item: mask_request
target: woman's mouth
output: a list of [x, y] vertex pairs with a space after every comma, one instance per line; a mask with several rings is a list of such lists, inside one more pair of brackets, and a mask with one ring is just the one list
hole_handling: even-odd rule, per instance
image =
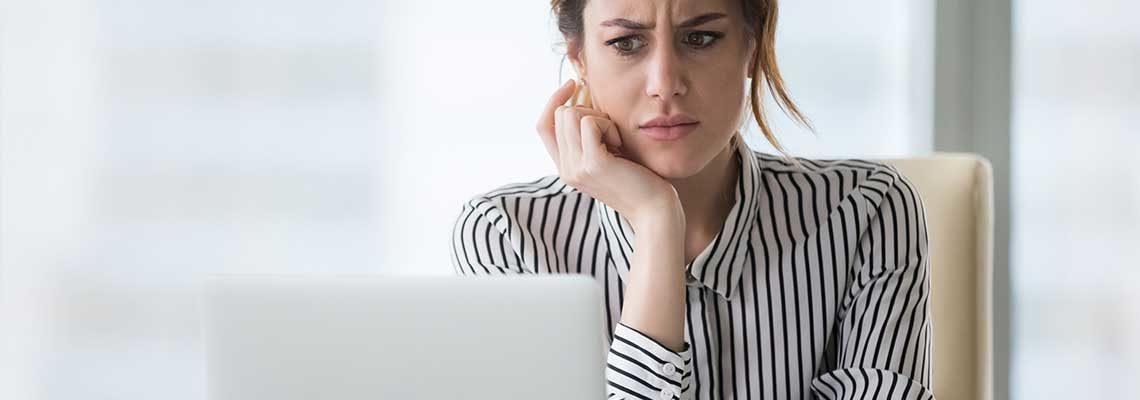
[[694, 131], [700, 122], [688, 115], [680, 114], [672, 116], [660, 116], [652, 119], [644, 123], [639, 126], [639, 131], [649, 137], [656, 140], [669, 141], [680, 139]]
[[668, 141], [680, 139], [695, 130], [699, 123], [690, 123], [671, 126], [641, 127], [640, 131], [650, 137], [657, 140]]

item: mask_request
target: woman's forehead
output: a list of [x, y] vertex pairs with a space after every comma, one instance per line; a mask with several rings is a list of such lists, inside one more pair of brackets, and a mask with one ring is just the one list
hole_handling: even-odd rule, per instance
[[584, 23], [592, 25], [618, 18], [639, 22], [652, 27], [659, 23], [667, 23], [671, 25], [676, 25], [690, 18], [709, 13], [722, 13], [731, 17], [737, 14], [739, 0], [588, 0], [584, 12]]

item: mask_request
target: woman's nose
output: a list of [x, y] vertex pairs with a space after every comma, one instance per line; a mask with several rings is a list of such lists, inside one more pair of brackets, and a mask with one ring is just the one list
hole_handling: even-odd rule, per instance
[[687, 90], [683, 75], [683, 68], [677, 58], [675, 51], [667, 46], [660, 46], [664, 48], [656, 50], [648, 63], [648, 75], [646, 93], [649, 97], [669, 101], [672, 97], [684, 95]]

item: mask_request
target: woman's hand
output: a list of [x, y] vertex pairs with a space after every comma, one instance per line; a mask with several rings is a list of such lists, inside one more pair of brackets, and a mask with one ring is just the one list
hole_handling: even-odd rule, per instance
[[605, 113], [594, 109], [578, 106], [571, 107], [563, 105], [571, 96], [577, 83], [571, 79], [557, 90], [550, 99], [537, 126], [537, 130], [554, 162], [563, 181], [569, 185], [612, 207], [627, 218], [635, 229], [648, 225], [650, 219], [665, 217], [679, 217], [682, 227], [684, 222], [683, 213], [677, 193], [670, 183], [646, 167], [622, 157], [620, 153], [622, 142], [618, 128]]
[[647, 168], [621, 156], [622, 141], [618, 128], [604, 112], [584, 107], [570, 107], [562, 105], [571, 97], [576, 84], [570, 81], [554, 92], [538, 123], [537, 130], [556, 165], [560, 176], [567, 184], [612, 207], [626, 217], [636, 234], [629, 278], [622, 307], [621, 322], [669, 347], [672, 351], [682, 351], [684, 343], [684, 319], [686, 292], [684, 272], [685, 217], [676, 189], [666, 180]]

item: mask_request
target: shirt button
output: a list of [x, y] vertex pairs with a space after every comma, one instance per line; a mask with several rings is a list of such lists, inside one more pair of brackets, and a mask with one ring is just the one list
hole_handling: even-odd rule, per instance
[[666, 363], [662, 365], [662, 372], [666, 375], [671, 377], [677, 372], [676, 367], [672, 364], [670, 363]]
[[672, 388], [664, 388], [660, 393], [660, 398], [663, 400], [669, 400], [673, 398], [676, 394], [673, 390]]

